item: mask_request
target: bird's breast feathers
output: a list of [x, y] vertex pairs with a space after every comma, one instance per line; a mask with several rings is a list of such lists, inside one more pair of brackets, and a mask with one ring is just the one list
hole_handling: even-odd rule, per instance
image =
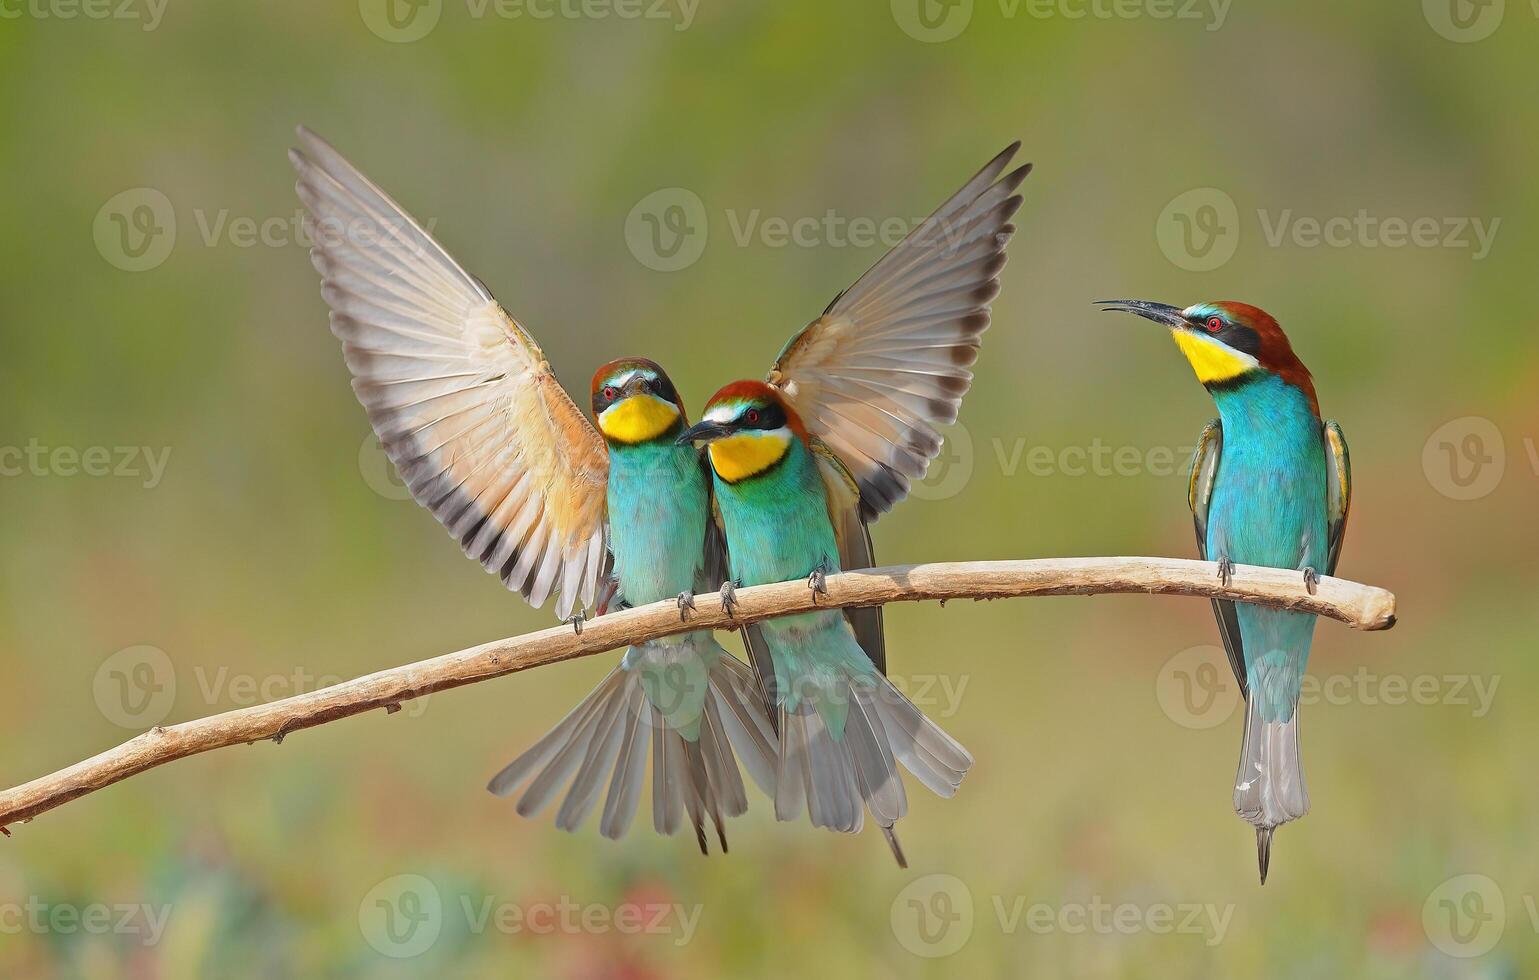
[[769, 469], [784, 457], [794, 437], [788, 428], [760, 431], [756, 430], [744, 431], [710, 443], [708, 449], [712, 467], [720, 478], [729, 483], [735, 483]]
[[1172, 330], [1174, 340], [1193, 368], [1198, 380], [1205, 385], [1225, 382], [1256, 369], [1260, 364], [1255, 357], [1227, 346], [1213, 339], [1185, 329]]
[[679, 412], [672, 403], [648, 394], [637, 394], [613, 404], [598, 416], [599, 427], [607, 437], [618, 442], [632, 444], [649, 441], [662, 435], [679, 420]]

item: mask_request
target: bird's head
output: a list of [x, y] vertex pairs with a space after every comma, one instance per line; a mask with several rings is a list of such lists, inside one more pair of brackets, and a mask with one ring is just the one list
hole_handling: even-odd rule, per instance
[[1311, 376], [1294, 352], [1289, 341], [1273, 317], [1255, 306], [1233, 301], [1204, 302], [1182, 309], [1161, 303], [1129, 300], [1099, 301], [1104, 310], [1132, 313], [1167, 327], [1201, 383], [1211, 391], [1236, 387], [1269, 373], [1302, 390], [1318, 415], [1318, 403]]
[[591, 388], [592, 410], [602, 435], [611, 444], [632, 445], [675, 436], [685, 423], [684, 408], [672, 383], [661, 367], [653, 361], [642, 358], [624, 358], [604, 364], [594, 375]]
[[705, 443], [713, 471], [725, 482], [734, 483], [768, 471], [784, 459], [796, 441], [806, 441], [807, 435], [799, 417], [775, 389], [762, 381], [737, 381], [722, 388], [706, 404], [701, 421], [683, 433], [678, 442]]

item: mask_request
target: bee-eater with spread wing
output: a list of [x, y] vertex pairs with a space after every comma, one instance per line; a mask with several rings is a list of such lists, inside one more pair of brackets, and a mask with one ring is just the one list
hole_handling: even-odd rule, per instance
[[[688, 423], [673, 384], [655, 363], [633, 357], [599, 369], [590, 388], [597, 432], [565, 394], [532, 337], [418, 223], [320, 138], [301, 128], [302, 151], [292, 152], [334, 333], [342, 340], [355, 391], [413, 496], [440, 520], [466, 551], [537, 607], [554, 594], [560, 617], [602, 605], [608, 591], [635, 605], [675, 597], [684, 616], [702, 582], [713, 588], [727, 576], [725, 541], [710, 512], [709, 484], [699, 451], [676, 440]], [[863, 483], [842, 517], [860, 532], [849, 545], [849, 567], [874, 563], [863, 522], [901, 497], [941, 446], [929, 422], [954, 420], [1012, 228], [1005, 221], [1021, 199], [1008, 197], [1027, 169], [994, 183], [1015, 150], [1012, 145], [931, 220], [931, 233], [959, 235], [941, 262], [899, 246], [911, 274], [866, 295], [864, 319], [832, 319], [826, 331], [803, 330], [782, 353], [779, 385], [798, 396], [810, 423], [844, 454]], [[633, 646], [613, 673], [558, 726], [494, 778], [490, 789], [504, 795], [527, 783], [518, 812], [534, 814], [571, 781], [557, 824], [574, 830], [594, 807], [610, 776], [601, 829], [610, 838], [625, 833], [636, 807], [651, 734], [654, 826], [672, 834], [688, 813], [703, 851], [708, 817], [725, 845], [720, 817], [745, 812], [746, 801], [732, 751], [766, 791], [774, 794], [774, 727], [759, 679], [704, 632]], [[884, 664], [880, 609], [848, 614], [874, 665]], [[866, 323], [912, 330], [858, 331]]]
[[[409, 215], [320, 138], [301, 128], [302, 150], [291, 152], [315, 244], [312, 257], [358, 395], [384, 448], [415, 498], [437, 517], [467, 552], [537, 607], [554, 593], [559, 617], [601, 605], [601, 590], [615, 586], [626, 602], [639, 604], [677, 597], [682, 612], [700, 583], [719, 584], [726, 562], [699, 451], [675, 443], [688, 422], [674, 386], [658, 364], [642, 359], [617, 360], [599, 369], [591, 386], [597, 432], [564, 392], [531, 335]], [[722, 650], [707, 630], [631, 646], [607, 678], [544, 738], [492, 779], [489, 789], [504, 796], [528, 782], [517, 809], [534, 815], [570, 784], [557, 818], [558, 827], [574, 831], [587, 817], [608, 785], [600, 832], [613, 839], [625, 834], [636, 811], [650, 747], [653, 764], [653, 819], [658, 832], [673, 834], [687, 813], [703, 852], [708, 819], [726, 850], [722, 818], [746, 812], [747, 799], [733, 753], [769, 793], [773, 785], [773, 732], [754, 673]]]
[[[1104, 301], [1104, 309], [1133, 313], [1167, 327], [1200, 381], [1212, 395], [1220, 415], [1204, 429], [1193, 462], [1188, 493], [1202, 558], [1217, 561], [1226, 585], [1236, 563], [1299, 570], [1311, 592], [1320, 574], [1334, 574], [1340, 554], [1351, 497], [1350, 458], [1340, 426], [1322, 419], [1312, 378], [1274, 319], [1257, 307], [1235, 302], [1202, 303], [1184, 309], [1142, 301]], [[1234, 793], [1234, 810], [1256, 829], [1261, 882], [1266, 882], [1274, 829], [1307, 813], [1310, 806], [1300, 759], [1298, 703], [1316, 620], [1315, 615], [1215, 599], [1214, 608], [1223, 642], [1247, 706], [1241, 755]]]
[[[989, 317], [1020, 197], [1014, 194], [1030, 165], [1001, 176], [1016, 146], [1001, 154], [826, 309], [785, 347], [765, 381], [737, 381], [713, 395], [701, 420], [679, 440], [706, 444], [734, 582], [746, 586], [806, 577], [816, 591], [828, 572], [874, 564], [867, 523], [901, 499], [942, 447], [935, 425], [955, 422]], [[874, 610], [828, 611], [768, 620], [745, 630], [745, 644], [775, 707], [780, 752], [774, 805], [778, 819], [795, 820], [805, 808], [815, 826], [858, 832], [868, 808], [902, 866], [906, 863], [892, 827], [908, 808], [898, 762], [940, 796], [952, 797], [973, 760], [964, 748], [927, 718], [887, 680], [880, 614]]]

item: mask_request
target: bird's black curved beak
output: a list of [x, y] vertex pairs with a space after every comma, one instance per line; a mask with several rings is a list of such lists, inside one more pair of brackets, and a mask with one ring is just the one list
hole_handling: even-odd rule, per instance
[[677, 438], [676, 443], [680, 445], [702, 442], [710, 442], [731, 435], [735, 430], [730, 425], [708, 420], [702, 420], [685, 431]]
[[1102, 300], [1095, 303], [1105, 311], [1112, 311], [1132, 313], [1170, 328], [1185, 327], [1186, 321], [1180, 308], [1161, 303], [1133, 300]]

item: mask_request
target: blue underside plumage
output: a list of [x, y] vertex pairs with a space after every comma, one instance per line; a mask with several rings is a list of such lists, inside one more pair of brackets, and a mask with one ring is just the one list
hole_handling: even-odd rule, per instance
[[[705, 534], [710, 512], [709, 490], [697, 450], [667, 438], [631, 445], [612, 445], [607, 493], [614, 571], [624, 600], [634, 606], [669, 599], [701, 587]], [[664, 638], [629, 648], [621, 664], [639, 673], [654, 708], [688, 740], [695, 741], [708, 687], [706, 679], [717, 658], [725, 654], [708, 631]]]
[[[1226, 557], [1238, 563], [1327, 573], [1326, 464], [1320, 424], [1303, 392], [1272, 374], [1265, 374], [1241, 385], [1212, 392], [1223, 423], [1223, 450], [1209, 515], [1207, 553], [1213, 561]], [[1281, 722], [1292, 718], [1307, 663], [1316, 616], [1241, 603], [1237, 608], [1248, 678], [1263, 720]]]
[[709, 487], [697, 451], [690, 446], [675, 446], [671, 439], [631, 445], [616, 445], [611, 448], [607, 498], [610, 520], [610, 544], [614, 559], [614, 571], [625, 599], [634, 606], [662, 600], [696, 588], [702, 564], [705, 533], [710, 511]]
[[[717, 497], [730, 545], [731, 568], [734, 579], [747, 586], [806, 578], [821, 564], [829, 574], [839, 570], [839, 554], [820, 474], [811, 451], [797, 439], [773, 470], [735, 484], [715, 478]], [[847, 678], [875, 675], [873, 663], [859, 645], [842, 612], [832, 610], [766, 620], [760, 626], [774, 661], [778, 689], [787, 711], [795, 711], [803, 699], [811, 699], [836, 739], [843, 734]]]

